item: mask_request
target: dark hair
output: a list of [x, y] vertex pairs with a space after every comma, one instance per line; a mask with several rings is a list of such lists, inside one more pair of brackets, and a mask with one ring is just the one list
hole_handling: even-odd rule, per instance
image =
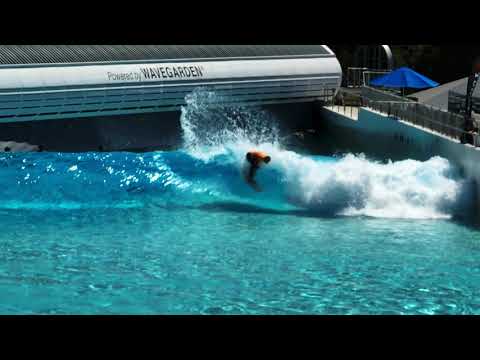
[[269, 163], [271, 161], [271, 157], [269, 156], [267, 156], [263, 159], [265, 163]]
[[8, 146], [4, 148], [4, 150], [5, 152], [9, 152], [11, 150]]
[[252, 154], [249, 152], [247, 152], [246, 156], [246, 160], [251, 163], [253, 162]]

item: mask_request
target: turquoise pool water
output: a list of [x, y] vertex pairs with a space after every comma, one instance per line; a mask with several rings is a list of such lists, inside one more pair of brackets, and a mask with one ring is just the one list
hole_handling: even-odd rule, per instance
[[[262, 114], [240, 109], [213, 114], [195, 103], [186, 109], [182, 119], [186, 143], [182, 150], [168, 152], [63, 154], [57, 153], [7, 154], [0, 156], [0, 224], [0, 314], [480, 314], [480, 232], [468, 219], [471, 189], [446, 160], [436, 157], [424, 162], [409, 160], [391, 163], [378, 163], [358, 154], [335, 157], [301, 154], [284, 148], [275, 130], [268, 130]], [[270, 153], [273, 161], [257, 175], [264, 192], [256, 193], [245, 184], [241, 177], [244, 153], [254, 145]], [[202, 117], [228, 119], [206, 130], [195, 115]], [[240, 131], [235, 124], [239, 117], [249, 126]]]

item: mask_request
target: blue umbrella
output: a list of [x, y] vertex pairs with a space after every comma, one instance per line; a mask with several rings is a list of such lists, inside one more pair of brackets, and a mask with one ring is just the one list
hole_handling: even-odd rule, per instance
[[370, 82], [371, 85], [388, 87], [393, 88], [426, 88], [435, 87], [440, 84], [418, 73], [411, 69], [406, 67], [402, 67], [389, 73], [386, 75], [379, 77], [375, 79]]

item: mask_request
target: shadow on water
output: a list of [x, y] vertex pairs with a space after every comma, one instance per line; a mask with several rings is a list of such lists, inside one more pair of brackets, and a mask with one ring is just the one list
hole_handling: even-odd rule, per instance
[[[196, 206], [192, 205], [187, 205], [173, 204], [163, 205], [155, 204], [156, 207], [164, 207], [170, 210], [178, 209], [179, 210], [183, 209], [198, 210], [210, 212], [221, 213], [229, 212], [233, 213], [250, 214], [259, 214], [283, 216], [294, 216], [308, 218], [334, 219], [339, 218], [351, 218], [348, 216], [336, 214], [329, 212], [310, 209], [277, 210], [256, 205], [230, 201], [232, 202], [215, 202]], [[461, 215], [455, 215], [449, 220], [457, 225], [469, 228], [473, 230], [480, 231], [480, 220], [478, 215], [473, 213], [468, 215], [464, 213]], [[379, 218], [363, 215], [356, 218], [373, 219], [377, 219]], [[416, 221], [416, 219], [398, 219], [396, 220], [412, 221]]]
[[294, 209], [296, 210], [278, 210], [262, 207], [257, 205], [233, 202], [215, 202], [213, 203], [205, 204], [191, 208], [213, 212], [225, 212], [248, 213], [275, 215], [281, 215], [305, 217], [312, 217], [316, 218], [320, 217], [325, 218], [336, 218], [340, 216], [325, 211]]
[[[476, 188], [478, 188], [474, 180], [466, 181], [459, 196], [457, 203], [461, 205], [454, 211], [454, 215], [452, 216], [451, 221], [459, 225], [470, 228], [474, 230], [480, 230], [480, 198]], [[462, 169], [459, 169], [461, 174]]]
[[[217, 202], [190, 208], [213, 212], [229, 212], [242, 213], [292, 216], [308, 218], [333, 219], [344, 218], [351, 218], [348, 216], [335, 214], [314, 210], [303, 209], [293, 210], [278, 210], [266, 208], [254, 205], [231, 202]], [[450, 219], [450, 221], [460, 226], [468, 228], [476, 231], [480, 231], [480, 220], [478, 215], [473, 213], [469, 215], [456, 215]], [[358, 216], [356, 218], [370, 219], [374, 220], [379, 218], [364, 215]], [[398, 221], [414, 222], [421, 219], [400, 219], [399, 217]], [[425, 221], [423, 218], [421, 221]]]
[[475, 213], [470, 214], [472, 215], [461, 215], [452, 217], [451, 221], [456, 224], [476, 231], [480, 231], [480, 221], [479, 214]]

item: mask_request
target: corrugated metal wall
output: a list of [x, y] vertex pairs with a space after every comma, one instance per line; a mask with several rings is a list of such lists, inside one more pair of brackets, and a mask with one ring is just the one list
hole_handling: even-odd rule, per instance
[[71, 63], [82, 62], [101, 62], [147, 60], [180, 59], [215, 58], [224, 57], [258, 57], [283, 56], [328, 55], [328, 51], [322, 45], [0, 45], [0, 65], [31, 64]]

